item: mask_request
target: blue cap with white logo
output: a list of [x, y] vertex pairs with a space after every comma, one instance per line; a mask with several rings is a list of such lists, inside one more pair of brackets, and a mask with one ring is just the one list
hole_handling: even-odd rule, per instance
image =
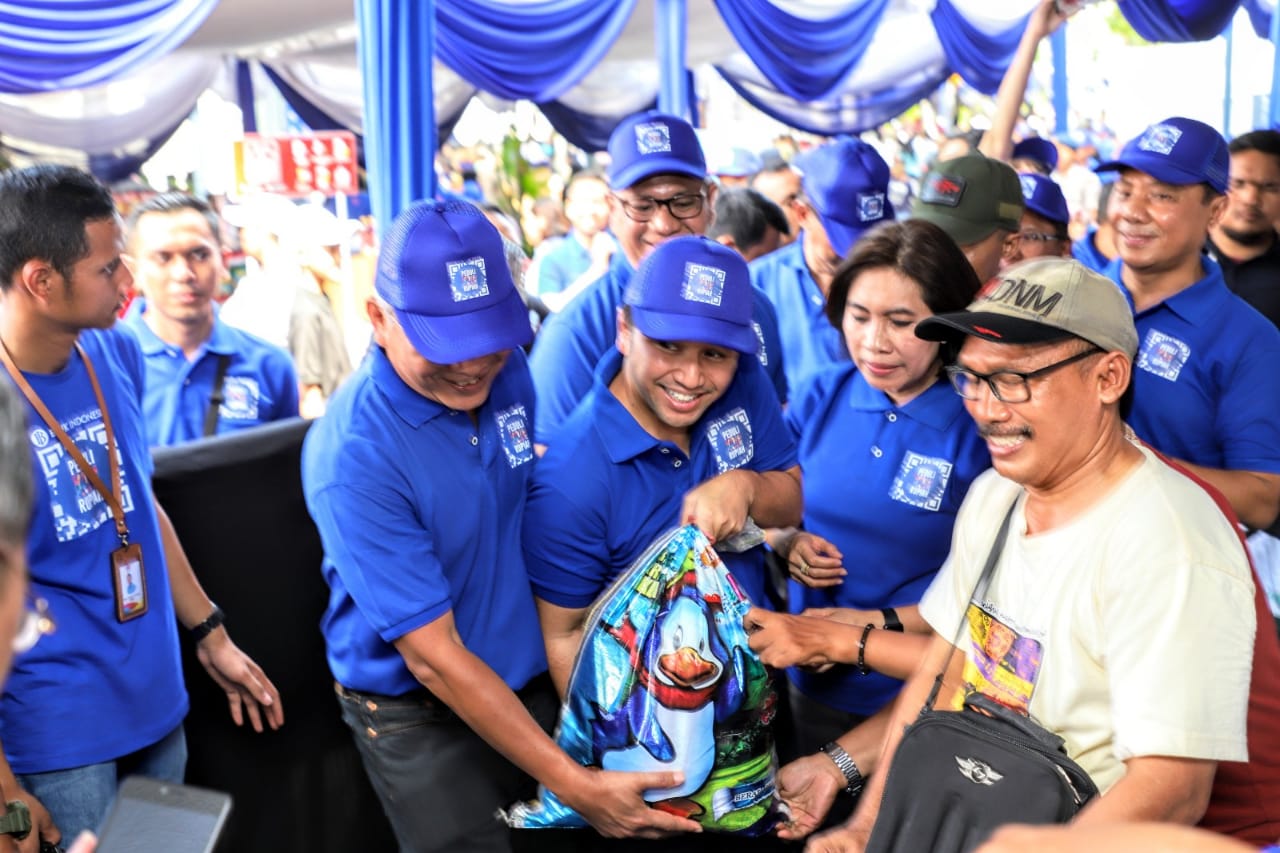
[[801, 173], [805, 195], [818, 215], [832, 248], [841, 256], [846, 256], [862, 234], [879, 223], [895, 219], [895, 211], [888, 197], [890, 169], [876, 149], [859, 139], [844, 137], [806, 152], [796, 160], [795, 166]]
[[737, 252], [705, 237], [685, 236], [663, 242], [643, 261], [626, 288], [623, 302], [630, 307], [632, 322], [647, 337], [663, 341], [690, 341], [724, 347], [751, 355], [757, 353], [758, 339], [752, 324], [754, 291], [746, 263]]
[[474, 205], [464, 202], [421, 202], [412, 204], [398, 215], [385, 237], [379, 253], [375, 284], [376, 293], [391, 306], [410, 343], [425, 359], [437, 364], [456, 363], [529, 344], [533, 335], [527, 311], [510, 274], [500, 234]]
[[610, 137], [608, 148], [610, 159], [608, 174], [610, 186], [615, 190], [625, 189], [653, 176], [661, 174], [675, 174], [704, 180], [707, 175], [706, 159], [692, 125], [677, 116], [651, 111], [632, 115], [622, 121], [615, 129]]
[[1067, 226], [1071, 217], [1065, 196], [1057, 182], [1045, 176], [1034, 173], [1022, 173], [1018, 175], [1026, 209], [1054, 223]]
[[1227, 143], [1221, 134], [1208, 124], [1186, 117], [1172, 117], [1148, 127], [1141, 135], [1127, 143], [1117, 157], [1096, 167], [1095, 172], [1135, 169], [1163, 182], [1174, 186], [1206, 183], [1220, 194], [1226, 191], [1230, 159]]
[[1057, 146], [1050, 140], [1035, 136], [1025, 138], [1014, 145], [1012, 151], [1011, 160], [1017, 160], [1022, 159], [1032, 161], [1044, 167], [1048, 173], [1056, 169], [1059, 159]]

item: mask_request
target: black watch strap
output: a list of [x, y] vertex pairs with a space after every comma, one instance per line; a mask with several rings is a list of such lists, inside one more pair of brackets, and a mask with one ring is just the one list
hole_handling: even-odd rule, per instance
[[841, 747], [833, 741], [822, 746], [819, 750], [830, 758], [844, 776], [846, 783], [845, 792], [851, 796], [856, 797], [860, 794], [864, 786], [864, 779], [852, 757]]
[[904, 627], [897, 614], [895, 608], [882, 608], [881, 611], [884, 621], [884, 629], [889, 631], [904, 632]]
[[212, 613], [202, 622], [192, 627], [190, 631], [193, 642], [198, 643], [219, 627], [225, 623], [225, 613], [214, 603]]

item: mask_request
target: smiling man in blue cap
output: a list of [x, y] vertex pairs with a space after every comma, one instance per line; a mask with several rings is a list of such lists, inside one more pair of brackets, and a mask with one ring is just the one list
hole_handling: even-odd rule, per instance
[[608, 836], [697, 829], [697, 824], [648, 809], [640, 792], [670, 785], [677, 773], [623, 774], [589, 771], [560, 751], [548, 737], [557, 707], [520, 547], [521, 523], [533, 461], [534, 392], [522, 348], [533, 337], [526, 311], [507, 268], [501, 238], [475, 206], [457, 202], [413, 204], [395, 220], [384, 240], [368, 310], [376, 345], [307, 436], [302, 461], [304, 495], [325, 547], [323, 571], [332, 593], [321, 625], [340, 706], [403, 851], [510, 850], [509, 830], [495, 818], [495, 810], [534, 794], [533, 779], [544, 784]]
[[858, 139], [846, 137], [804, 153], [795, 164], [802, 177], [802, 193], [795, 203], [800, 233], [793, 243], [751, 264], [752, 282], [771, 299], [778, 314], [784, 367], [789, 388], [797, 392], [812, 374], [829, 365], [849, 360], [842, 336], [828, 321], [825, 311], [827, 294], [836, 268], [862, 234], [881, 222], [893, 220], [896, 214], [888, 198], [889, 167], [875, 149]]

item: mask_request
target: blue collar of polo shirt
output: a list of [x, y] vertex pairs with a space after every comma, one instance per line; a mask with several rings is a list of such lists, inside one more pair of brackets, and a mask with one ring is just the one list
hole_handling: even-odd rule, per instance
[[416, 429], [429, 421], [452, 410], [422, 395], [405, 383], [395, 370], [382, 348], [374, 345], [369, 356], [371, 360], [370, 373], [375, 385], [386, 397], [393, 411], [407, 424]]
[[[167, 343], [156, 335], [144, 318], [145, 308], [121, 321], [135, 333], [143, 354], [148, 356], [175, 349], [175, 345]], [[215, 313], [213, 329], [209, 339], [204, 344], [201, 356], [207, 351], [219, 355], [234, 355], [239, 348]]]
[[643, 429], [626, 407], [609, 390], [609, 384], [622, 368], [622, 356], [616, 347], [611, 347], [596, 366], [593, 393], [597, 399], [594, 409], [595, 421], [593, 425], [609, 455], [612, 464], [619, 464], [635, 458], [664, 443]]
[[[1215, 260], [1202, 252], [1200, 258], [1206, 275], [1190, 286], [1135, 316], [1146, 316], [1166, 307], [1185, 322], [1196, 324], [1202, 318], [1221, 307], [1231, 295], [1225, 284], [1221, 268]], [[1117, 256], [1102, 272], [1119, 286], [1131, 310], [1136, 309], [1132, 295], [1123, 284], [1122, 275], [1123, 261]]]
[[933, 429], [943, 431], [948, 430], [960, 415], [967, 416], [962, 405], [957, 405], [958, 396], [949, 383], [941, 378], [903, 406], [898, 406], [882, 391], [871, 386], [853, 367], [854, 374], [849, 400], [850, 407], [856, 410], [874, 412], [895, 411]]

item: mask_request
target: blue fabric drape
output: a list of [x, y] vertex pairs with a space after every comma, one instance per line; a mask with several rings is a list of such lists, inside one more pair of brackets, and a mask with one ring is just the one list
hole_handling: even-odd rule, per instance
[[235, 79], [236, 101], [242, 115], [242, 128], [245, 133], [257, 133], [256, 110], [256, 101], [251, 66], [247, 60], [240, 59], [235, 62]]
[[818, 20], [793, 15], [777, 7], [769, 0], [715, 0], [715, 5], [738, 44], [769, 82], [781, 92], [799, 101], [821, 100], [836, 95], [865, 52], [888, 5], [888, 0], [853, 0], [846, 9], [831, 17]]
[[870, 92], [841, 95], [835, 98], [808, 102], [799, 102], [789, 96], [734, 74], [726, 69], [716, 66], [717, 71], [741, 97], [757, 109], [775, 119], [800, 130], [825, 136], [856, 135], [879, 125], [899, 115], [909, 107], [926, 97], [946, 79], [946, 71], [919, 80]]
[[508, 99], [524, 99], [538, 102], [553, 101], [581, 80], [609, 51], [631, 16], [637, 0], [538, 0], [518, 3], [507, 0], [435, 0], [438, 58], [467, 81], [482, 89]]
[[1248, 14], [1255, 33], [1262, 38], [1267, 39], [1271, 38], [1271, 18], [1274, 5], [1269, 6], [1264, 4], [1261, 0], [1245, 0], [1242, 4]]
[[985, 94], [994, 95], [1013, 56], [1026, 25], [1026, 18], [1021, 18], [1003, 32], [988, 34], [975, 27], [959, 12], [950, 0], [938, 0], [931, 17], [940, 42], [951, 66], [970, 86]]
[[12, 0], [0, 3], [0, 92], [20, 94], [84, 87], [129, 74], [177, 48], [204, 22], [218, 0]]
[[1123, 15], [1139, 35], [1151, 42], [1180, 42], [1208, 40], [1220, 34], [1227, 26], [1240, 4], [1240, 0], [1125, 0], [1117, 5]]
[[[607, 150], [608, 140], [612, 132], [625, 115], [597, 115], [576, 110], [559, 101], [551, 101], [536, 105], [549, 122], [568, 142], [584, 151], [592, 152]], [[644, 109], [657, 109], [657, 98]]]

